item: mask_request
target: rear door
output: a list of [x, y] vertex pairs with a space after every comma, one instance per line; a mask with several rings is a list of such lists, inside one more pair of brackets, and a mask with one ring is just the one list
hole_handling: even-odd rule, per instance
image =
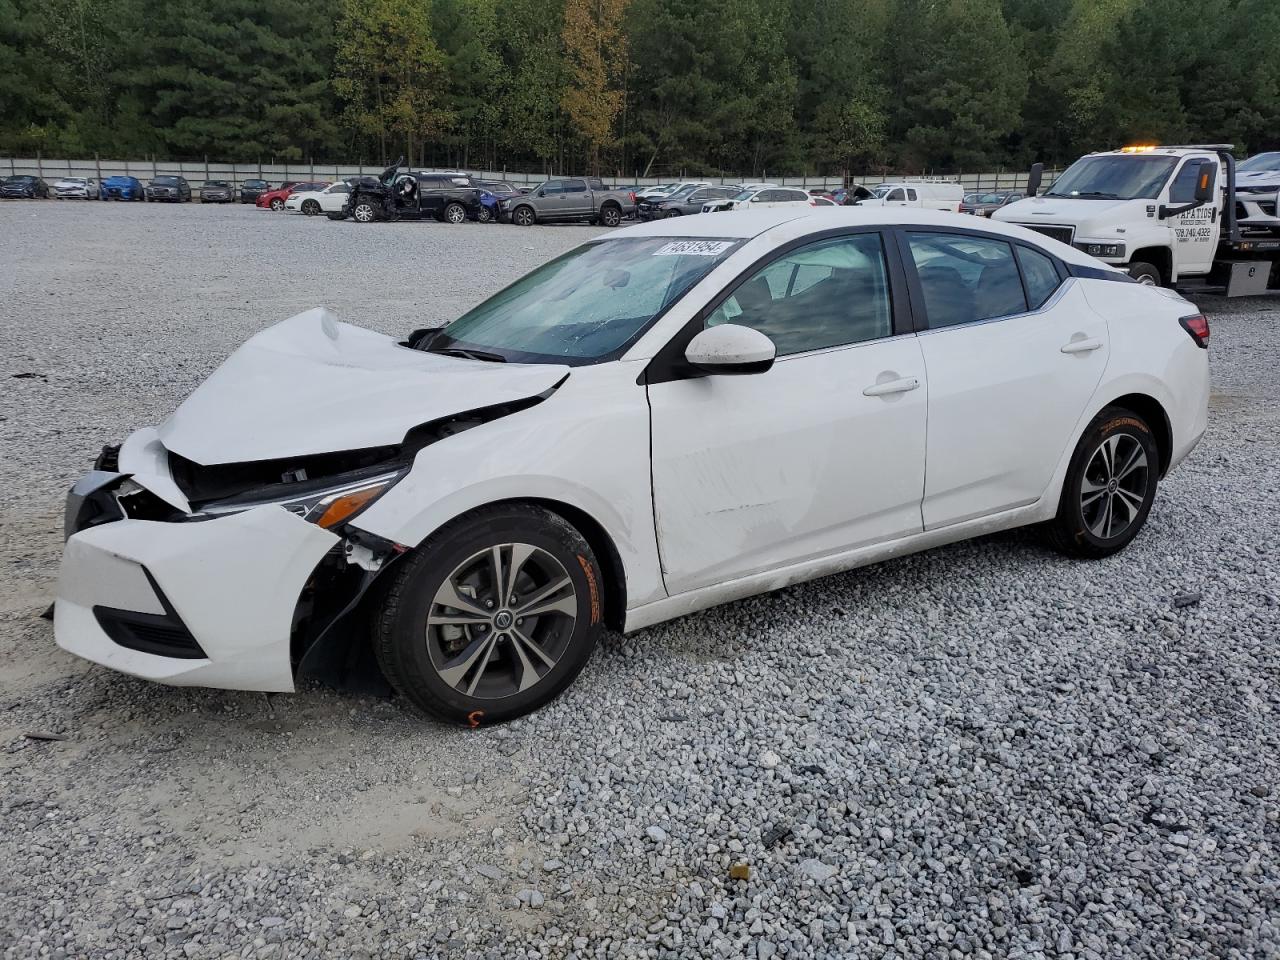
[[1044, 493], [1100, 379], [1108, 357], [1108, 328], [1061, 265], [1038, 248], [991, 235], [901, 228], [897, 233], [910, 280], [917, 323], [924, 322], [919, 337], [929, 384], [927, 466], [922, 514], [926, 531], [1037, 502]]
[[592, 193], [588, 191], [586, 181], [581, 179], [569, 179], [563, 181], [564, 187], [562, 206], [562, 215], [568, 218], [588, 218], [594, 213]]
[[432, 175], [425, 176], [418, 175], [418, 191], [417, 206], [419, 213], [422, 217], [437, 217], [442, 216], [446, 201], [446, 187], [448, 183], [448, 178]]

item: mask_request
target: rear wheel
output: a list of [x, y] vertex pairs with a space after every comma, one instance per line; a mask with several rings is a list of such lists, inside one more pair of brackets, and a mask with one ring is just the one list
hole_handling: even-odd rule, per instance
[[427, 540], [396, 575], [374, 623], [375, 652], [385, 676], [400, 694], [427, 713], [451, 722], [476, 724], [502, 722], [531, 712], [555, 697], [575, 678], [590, 657], [601, 628], [601, 572], [589, 545], [577, 530], [556, 514], [530, 505], [515, 504], [483, 509], [452, 523]]
[[1128, 272], [1132, 278], [1145, 285], [1160, 286], [1163, 282], [1161, 273], [1157, 267], [1147, 262], [1135, 261], [1129, 265]]
[[599, 220], [605, 226], [610, 228], [617, 227], [621, 221], [621, 209], [615, 204], [611, 203], [607, 203], [601, 208]]
[[530, 226], [534, 224], [536, 218], [532, 208], [525, 206], [520, 206], [513, 211], [512, 218], [514, 224], [521, 226]]
[[466, 216], [466, 211], [462, 204], [454, 202], [450, 202], [446, 207], [443, 213], [444, 220], [449, 223], [454, 224], [460, 224], [465, 222]]
[[376, 217], [376, 211], [372, 204], [367, 201], [359, 201], [355, 206], [353, 210], [353, 216], [355, 220], [361, 223], [368, 223], [373, 221]]
[[1105, 408], [1083, 433], [1066, 474], [1057, 517], [1046, 526], [1049, 540], [1057, 549], [1075, 556], [1093, 559], [1106, 557], [1124, 548], [1142, 529], [1155, 498], [1159, 471], [1159, 452], [1149, 424], [1137, 414], [1120, 407]]
[[302, 212], [308, 216], [314, 216], [320, 213], [320, 206], [318, 202], [314, 200], [308, 199], [303, 202], [301, 206]]
[[482, 204], [477, 214], [477, 221], [481, 223], [490, 223], [493, 219], [493, 213], [490, 207]]

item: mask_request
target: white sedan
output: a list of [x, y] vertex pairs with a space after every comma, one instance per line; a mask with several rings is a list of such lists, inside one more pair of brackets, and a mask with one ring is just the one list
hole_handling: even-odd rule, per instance
[[341, 181], [332, 184], [319, 191], [309, 191], [293, 193], [285, 200], [284, 210], [294, 212], [300, 212], [309, 216], [321, 214], [341, 214], [344, 208], [351, 190], [350, 181]]
[[69, 177], [63, 177], [53, 183], [51, 189], [51, 194], [57, 199], [89, 199], [94, 200], [101, 199], [101, 190], [99, 181], [93, 178]]
[[1185, 458], [1206, 430], [1209, 326], [1193, 306], [1172, 292], [1139, 284], [1068, 246], [1016, 226], [898, 208], [820, 210], [805, 206], [655, 222], [608, 233], [540, 267], [443, 328], [398, 339], [342, 323], [318, 307], [259, 333], [238, 350], [161, 425], [135, 432], [71, 490], [55, 618], [57, 644], [96, 663], [161, 682], [287, 692], [301, 675], [335, 678], [367, 652], [401, 695], [436, 717], [473, 724], [511, 719], [556, 697], [586, 664], [603, 626], [629, 632], [717, 604], [992, 531], [1039, 523], [1059, 549], [1085, 559], [1118, 552], [1142, 529], [1162, 478]]

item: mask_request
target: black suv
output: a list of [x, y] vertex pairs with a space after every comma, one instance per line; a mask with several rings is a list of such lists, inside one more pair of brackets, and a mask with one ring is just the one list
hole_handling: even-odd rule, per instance
[[192, 190], [187, 180], [180, 176], [157, 176], [147, 186], [145, 192], [147, 201], [182, 202], [189, 202], [192, 198]]
[[483, 191], [477, 181], [465, 174], [401, 171], [403, 159], [385, 170], [376, 181], [366, 178], [354, 185], [343, 212], [361, 223], [382, 219], [433, 219], [457, 224], [479, 217], [482, 208], [481, 197]]

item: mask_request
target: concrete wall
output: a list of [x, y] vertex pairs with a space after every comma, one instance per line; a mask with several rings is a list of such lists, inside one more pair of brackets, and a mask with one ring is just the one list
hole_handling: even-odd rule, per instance
[[[300, 163], [280, 164], [235, 164], [208, 162], [167, 162], [147, 160], [83, 159], [72, 160], [37, 158], [0, 158], [0, 176], [19, 174], [37, 175], [50, 182], [64, 176], [89, 177], [100, 179], [116, 175], [131, 175], [145, 182], [159, 175], [180, 175], [186, 177], [196, 191], [206, 179], [231, 181], [237, 186], [246, 179], [263, 179], [275, 184], [289, 180], [337, 180], [357, 175], [377, 175], [384, 167], [377, 165], [343, 165]], [[975, 172], [944, 177], [961, 182], [968, 192], [1019, 189], [1026, 185], [1026, 171]], [[485, 170], [468, 170], [481, 179], [505, 180], [519, 186], [536, 185], [547, 178], [543, 174]], [[814, 189], [833, 189], [841, 185], [841, 177], [759, 177], [779, 184]], [[668, 182], [672, 179], [603, 177], [609, 185], [641, 183], [646, 185]], [[871, 186], [886, 179], [882, 174], [851, 175], [851, 181]], [[717, 183], [736, 183], [744, 179], [731, 177], [690, 177]], [[1052, 183], [1059, 171], [1045, 171], [1044, 187]]]

